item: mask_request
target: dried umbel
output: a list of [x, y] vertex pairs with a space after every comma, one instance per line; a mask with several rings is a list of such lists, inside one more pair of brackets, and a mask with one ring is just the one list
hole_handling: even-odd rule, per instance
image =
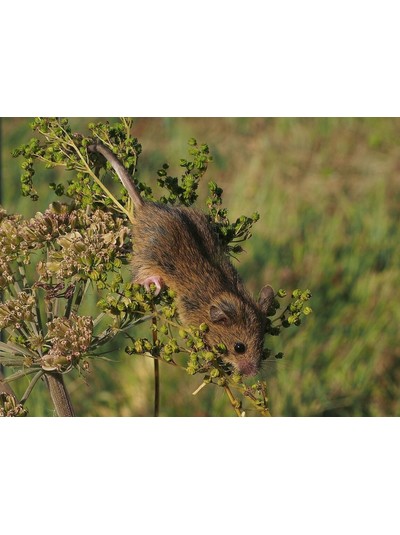
[[48, 261], [38, 263], [38, 271], [41, 277], [48, 279], [54, 276], [62, 280], [69, 278], [76, 280], [80, 278], [89, 278], [96, 281], [106, 274], [115, 264], [118, 268], [121, 264], [120, 257], [126, 256], [126, 248], [125, 241], [129, 231], [123, 220], [114, 218], [112, 214], [97, 210], [91, 214], [86, 214], [81, 209], [73, 214], [79, 223], [75, 225], [75, 229], [61, 235], [54, 240], [55, 246], [48, 254]]
[[92, 340], [93, 328], [93, 321], [91, 317], [87, 316], [79, 316], [73, 313], [69, 318], [59, 317], [48, 323], [48, 329], [47, 338], [51, 345], [51, 349], [42, 359], [42, 368], [48, 371], [56, 370], [61, 371], [68, 369], [87, 353]]
[[43, 213], [39, 212], [32, 218], [20, 223], [18, 230], [18, 234], [21, 240], [21, 247], [24, 249], [36, 249], [42, 247], [45, 242], [49, 243], [61, 236], [69, 232], [76, 227], [81, 225], [81, 211], [74, 209], [73, 205], [69, 205], [58, 203], [52, 203], [48, 209]]
[[25, 292], [19, 293], [17, 298], [11, 299], [0, 305], [0, 328], [2, 329], [10, 327], [20, 328], [24, 321], [32, 321], [34, 317], [35, 298], [31, 295]]
[[0, 417], [14, 417], [27, 416], [28, 412], [23, 406], [24, 405], [19, 404], [13, 395], [0, 391]]
[[19, 251], [19, 246], [21, 240], [17, 233], [18, 225], [22, 219], [22, 216], [9, 216], [4, 209], [0, 208], [0, 289], [5, 288], [14, 281], [14, 280], [10, 266], [11, 262], [15, 259]]

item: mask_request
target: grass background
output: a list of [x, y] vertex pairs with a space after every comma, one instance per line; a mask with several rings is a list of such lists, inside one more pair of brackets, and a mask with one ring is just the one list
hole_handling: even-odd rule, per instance
[[[400, 311], [397, 301], [397, 290], [400, 285], [399, 238], [400, 182], [400, 120], [388, 118], [140, 118], [135, 123], [135, 134], [143, 145], [138, 175], [142, 181], [155, 184], [156, 170], [166, 161], [179, 173], [178, 159], [186, 156], [187, 139], [193, 137], [209, 145], [215, 160], [206, 176], [224, 188], [224, 202], [233, 217], [258, 211], [261, 217], [237, 266], [250, 290], [255, 293], [267, 282], [275, 288], [311, 288], [313, 313], [298, 330], [284, 332], [274, 343], [276, 349], [286, 351], [284, 360], [266, 365], [261, 374], [268, 382], [271, 413], [276, 416], [335, 415], [399, 415], [400, 354], [398, 330]], [[140, 357], [128, 357], [123, 350], [125, 344], [122, 339], [119, 347], [113, 346], [108, 349], [118, 363], [96, 361], [86, 382], [79, 376], [67, 377], [73, 402], [78, 415], [152, 415], [152, 363]], [[9, 212], [20, 212], [27, 216], [44, 209], [52, 199], [46, 184], [66, 176], [58, 172], [43, 171], [35, 176], [41, 199], [35, 204], [19, 196], [19, 162], [11, 158], [10, 151], [32, 136], [27, 119], [2, 118], [2, 166], [3, 204]], [[231, 409], [219, 388], [208, 387], [194, 398], [191, 394], [201, 382], [199, 377], [191, 377], [162, 365], [161, 415], [232, 415]], [[46, 390], [42, 386], [35, 391], [28, 406], [32, 415], [52, 415]], [[84, 130], [89, 119], [71, 119], [73, 128]], [[206, 195], [206, 179], [200, 191], [198, 206], [204, 202]]]

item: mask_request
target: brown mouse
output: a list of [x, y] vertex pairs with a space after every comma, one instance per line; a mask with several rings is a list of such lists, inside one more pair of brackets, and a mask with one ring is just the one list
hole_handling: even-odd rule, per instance
[[268, 309], [275, 298], [272, 286], [264, 286], [256, 303], [247, 292], [237, 272], [230, 261], [226, 249], [220, 243], [216, 233], [204, 214], [192, 208], [172, 206], [146, 201], [141, 196], [128, 172], [110, 149], [99, 143], [90, 146], [89, 150], [103, 155], [112, 166], [131, 197], [135, 211], [132, 234], [134, 251], [132, 263], [133, 281], [143, 285], [148, 289], [151, 283], [155, 284], [157, 294], [165, 284], [175, 292], [179, 316], [184, 325], [197, 326], [205, 322], [209, 328], [205, 340], [211, 345], [223, 343], [228, 350], [223, 358], [243, 375], [255, 375], [260, 369]]

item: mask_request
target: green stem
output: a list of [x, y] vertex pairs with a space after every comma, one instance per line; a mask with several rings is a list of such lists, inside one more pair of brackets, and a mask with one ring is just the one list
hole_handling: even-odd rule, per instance
[[224, 388], [229, 400], [237, 415], [237, 416], [241, 416], [241, 412], [239, 408], [238, 407], [238, 403], [236, 399], [233, 395], [229, 387], [230, 386], [225, 385]]
[[[157, 417], [159, 416], [160, 388], [160, 382], [159, 361], [157, 357], [154, 360], [154, 416]], [[157, 318], [154, 316], [152, 319], [152, 323], [153, 329], [152, 333], [153, 341], [153, 345], [155, 345], [157, 341]]]
[[13, 390], [9, 384], [5, 382], [3, 382], [3, 380], [5, 377], [2, 367], [0, 367], [0, 392], [4, 392], [14, 397], [17, 403], [18, 403], [18, 400]]
[[155, 389], [154, 400], [154, 416], [157, 417], [159, 416], [159, 403], [160, 385], [159, 366], [159, 362], [158, 358], [154, 358], [154, 385]]
[[43, 376], [44, 373], [41, 369], [33, 378], [30, 382], [29, 385], [19, 403], [23, 406], [26, 401], [31, 393], [38, 380]]
[[87, 173], [92, 177], [96, 184], [100, 186], [105, 193], [122, 212], [126, 214], [132, 224], [133, 222], [133, 214], [129, 212], [126, 208], [122, 206], [119, 202], [103, 183], [93, 172], [86, 160], [73, 140], [63, 128], [65, 134], [69, 141], [70, 146], [72, 147], [78, 156], [81, 160], [84, 166]]
[[59, 372], [48, 372], [44, 374], [47, 386], [49, 390], [52, 401], [58, 417], [71, 417], [75, 416], [70, 397], [65, 385], [63, 377]]

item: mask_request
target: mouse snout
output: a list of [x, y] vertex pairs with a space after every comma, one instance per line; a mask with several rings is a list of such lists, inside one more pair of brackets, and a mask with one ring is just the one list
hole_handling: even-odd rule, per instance
[[240, 374], [247, 376], [253, 376], [257, 374], [259, 370], [259, 366], [257, 363], [249, 361], [239, 361], [241, 362], [237, 362], [236, 367], [238, 370]]

